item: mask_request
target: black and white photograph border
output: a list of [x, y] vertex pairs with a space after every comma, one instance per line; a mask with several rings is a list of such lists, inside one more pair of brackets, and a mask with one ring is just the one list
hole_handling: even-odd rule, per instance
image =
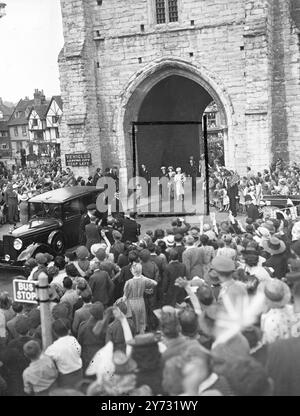
[[204, 396], [257, 397], [300, 396], [300, 123], [300, 0], [4, 0], [0, 5], [0, 396], [5, 400], [15, 397], [39, 401], [38, 397], [89, 397], [92, 412], [196, 412], [204, 409]]

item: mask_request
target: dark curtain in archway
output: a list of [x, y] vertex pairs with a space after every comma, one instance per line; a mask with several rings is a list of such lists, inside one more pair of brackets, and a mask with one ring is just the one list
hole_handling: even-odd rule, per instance
[[[201, 128], [199, 125], [168, 125], [164, 126], [138, 126], [137, 137], [137, 155], [139, 165], [144, 164], [146, 165], [152, 176], [157, 176], [162, 165], [168, 166], [171, 165], [175, 168], [180, 166], [184, 171], [191, 155], [198, 161], [200, 155], [203, 151], [200, 146]], [[180, 76], [175, 75], [164, 79], [154, 86], [147, 95], [141, 106], [138, 119], [139, 122], [170, 121], [201, 121], [203, 112], [212, 99], [208, 92], [198, 84], [191, 80]]]

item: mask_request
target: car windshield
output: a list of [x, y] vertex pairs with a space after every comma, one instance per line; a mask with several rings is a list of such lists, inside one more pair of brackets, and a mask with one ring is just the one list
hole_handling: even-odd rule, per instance
[[48, 203], [30, 203], [29, 205], [30, 219], [39, 218], [55, 218], [60, 219], [61, 217], [61, 206], [60, 204]]

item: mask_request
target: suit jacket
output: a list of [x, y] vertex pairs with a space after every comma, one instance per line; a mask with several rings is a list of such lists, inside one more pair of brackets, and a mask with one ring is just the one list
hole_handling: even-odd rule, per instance
[[132, 242], [136, 242], [138, 241], [138, 237], [140, 234], [140, 224], [139, 224], [134, 220], [127, 218], [125, 218], [123, 224], [123, 236], [122, 241], [124, 242], [128, 241]]
[[105, 307], [109, 304], [114, 289], [114, 285], [107, 272], [102, 270], [96, 270], [89, 280], [89, 284], [92, 291], [93, 301], [94, 302], [98, 301], [102, 302]]
[[181, 302], [186, 297], [186, 293], [184, 289], [177, 286], [175, 286], [175, 282], [178, 277], [186, 277], [186, 269], [185, 265], [177, 261], [175, 261], [168, 264], [164, 272], [162, 287], [164, 295], [164, 304], [167, 305], [175, 306], [177, 302]]
[[186, 266], [187, 278], [191, 279], [196, 276], [203, 277], [203, 267], [205, 259], [205, 255], [204, 250], [202, 247], [192, 247], [194, 248], [189, 248], [184, 251], [182, 255], [183, 264]]
[[197, 177], [198, 173], [198, 167], [196, 163], [195, 162], [191, 165], [190, 163], [187, 164], [186, 169], [186, 174], [192, 177]]
[[72, 331], [75, 337], [77, 336], [78, 330], [79, 327], [81, 323], [87, 320], [91, 316], [89, 311], [92, 305], [92, 303], [88, 304], [83, 304], [83, 306], [77, 310], [75, 312], [72, 327]]

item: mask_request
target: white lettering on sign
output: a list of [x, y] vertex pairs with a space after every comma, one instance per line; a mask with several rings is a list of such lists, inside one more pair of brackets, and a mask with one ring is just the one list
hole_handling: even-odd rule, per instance
[[36, 304], [37, 302], [36, 288], [36, 284], [33, 282], [29, 282], [25, 280], [18, 279], [14, 279], [13, 282], [13, 286], [14, 300], [17, 302]]

